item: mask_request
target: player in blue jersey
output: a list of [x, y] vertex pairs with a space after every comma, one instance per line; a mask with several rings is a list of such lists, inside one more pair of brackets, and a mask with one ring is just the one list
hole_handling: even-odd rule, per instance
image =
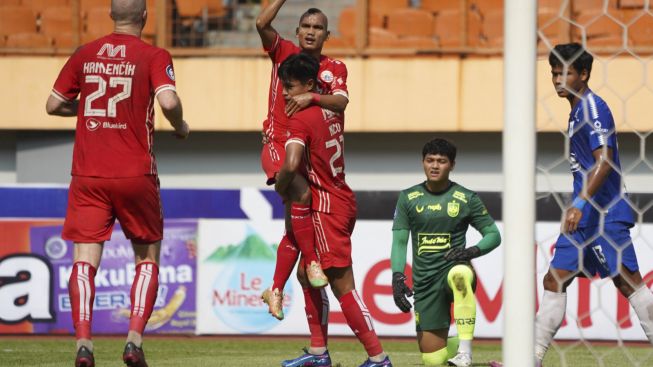
[[535, 355], [539, 367], [553, 337], [562, 323], [566, 307], [566, 289], [576, 276], [591, 277], [598, 274], [603, 278], [610, 277], [617, 288], [630, 302], [649, 341], [653, 342], [653, 295], [642, 280], [629, 230], [634, 224], [633, 212], [626, 200], [627, 196], [621, 176], [616, 131], [612, 113], [604, 100], [595, 94], [588, 86], [592, 67], [593, 57], [578, 43], [556, 45], [549, 56], [553, 83], [559, 97], [568, 99], [571, 106], [568, 131], [571, 169], [573, 176], [573, 202], [564, 215], [561, 232], [555, 246], [555, 253], [543, 282], [544, 292], [536, 319]]

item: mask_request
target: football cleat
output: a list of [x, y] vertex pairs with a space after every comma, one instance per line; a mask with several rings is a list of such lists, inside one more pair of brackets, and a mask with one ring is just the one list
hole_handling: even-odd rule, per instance
[[462, 352], [458, 352], [456, 356], [448, 360], [448, 366], [465, 367], [473, 366], [472, 365], [472, 359], [470, 354], [468, 353]]
[[283, 294], [278, 288], [273, 290], [267, 289], [262, 293], [261, 298], [269, 307], [269, 313], [274, 317], [280, 320], [284, 320], [283, 303]]
[[311, 287], [316, 288], [322, 288], [328, 285], [328, 279], [324, 273], [319, 262], [312, 261], [309, 265], [306, 266], [306, 273]]
[[126, 365], [130, 367], [149, 367], [145, 359], [144, 353], [142, 347], [138, 347], [132, 342], [128, 342], [125, 347], [123, 354], [123, 360]]
[[331, 361], [330, 356], [328, 351], [325, 351], [325, 353], [318, 355], [310, 354], [306, 348], [303, 348], [304, 354], [294, 359], [288, 360], [284, 360], [281, 364], [282, 367], [331, 367]]
[[79, 348], [75, 361], [75, 367], [95, 367], [94, 356], [93, 354], [87, 347], [83, 346]]
[[386, 356], [383, 361], [379, 362], [375, 362], [370, 360], [369, 358], [362, 364], [358, 367], [382, 367], [380, 366], [387, 367], [392, 367], [392, 364], [389, 358], [389, 356]]

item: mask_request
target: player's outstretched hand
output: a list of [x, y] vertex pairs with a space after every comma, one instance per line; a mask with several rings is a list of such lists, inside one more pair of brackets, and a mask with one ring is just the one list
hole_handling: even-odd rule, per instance
[[458, 247], [452, 249], [448, 251], [445, 255], [445, 260], [450, 261], [464, 262], [480, 256], [480, 250], [477, 246], [473, 246], [468, 248]]
[[405, 313], [409, 312], [412, 306], [406, 297], [410, 297], [413, 295], [413, 291], [405, 284], [406, 276], [402, 273], [398, 272], [394, 272], [392, 282], [393, 295], [394, 301], [396, 305], [401, 311]]
[[285, 111], [287, 116], [291, 116], [295, 113], [307, 107], [312, 103], [313, 97], [312, 93], [302, 93], [304, 94], [297, 95], [290, 98], [286, 103]]
[[185, 120], [184, 120], [179, 128], [175, 129], [174, 135], [179, 139], [185, 139], [189, 136], [190, 130], [189, 126]]
[[563, 233], [573, 233], [577, 230], [583, 214], [581, 210], [573, 206], [567, 210], [565, 215], [565, 219], [563, 223], [563, 227], [562, 229]]

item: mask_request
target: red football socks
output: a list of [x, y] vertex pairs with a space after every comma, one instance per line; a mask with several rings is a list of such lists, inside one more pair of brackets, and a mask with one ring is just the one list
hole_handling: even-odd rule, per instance
[[277, 256], [273, 278], [273, 282], [272, 289], [279, 289], [279, 291], [283, 291], [285, 285], [291, 274], [299, 256], [299, 252], [297, 248], [291, 240], [293, 238], [291, 234], [285, 233], [282, 239], [277, 250]]
[[314, 348], [327, 347], [328, 320], [329, 310], [329, 302], [328, 297], [324, 289], [306, 288], [302, 288], [304, 295], [306, 305], [305, 310], [311, 336], [311, 342], [310, 346]]
[[309, 205], [293, 203], [290, 210], [291, 223], [295, 239], [307, 265], [311, 264], [314, 261], [319, 263], [319, 260], [315, 248], [315, 232], [311, 215], [311, 206]]
[[382, 347], [376, 334], [372, 323], [372, 319], [369, 312], [356, 291], [356, 289], [344, 295], [339, 299], [342, 311], [349, 326], [363, 345], [369, 356], [376, 356], [383, 352]]
[[75, 262], [69, 280], [69, 293], [72, 312], [73, 323], [76, 335], [76, 339], [91, 339], [91, 325], [95, 292], [95, 285], [94, 281], [96, 273], [96, 269], [91, 264], [84, 262]]
[[153, 310], [157, 295], [158, 289], [158, 278], [159, 270], [158, 265], [152, 262], [142, 262], [136, 266], [136, 272], [131, 290], [131, 303], [132, 307], [130, 321], [129, 330], [142, 334]]

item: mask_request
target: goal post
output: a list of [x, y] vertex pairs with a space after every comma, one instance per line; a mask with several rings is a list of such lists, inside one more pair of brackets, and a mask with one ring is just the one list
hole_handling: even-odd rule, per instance
[[534, 362], [534, 323], [535, 301], [535, 190], [536, 114], [537, 8], [537, 0], [505, 0], [504, 23], [504, 120], [502, 157], [504, 178], [502, 212], [504, 231], [503, 332], [502, 350], [504, 366], [509, 367], [533, 366]]

